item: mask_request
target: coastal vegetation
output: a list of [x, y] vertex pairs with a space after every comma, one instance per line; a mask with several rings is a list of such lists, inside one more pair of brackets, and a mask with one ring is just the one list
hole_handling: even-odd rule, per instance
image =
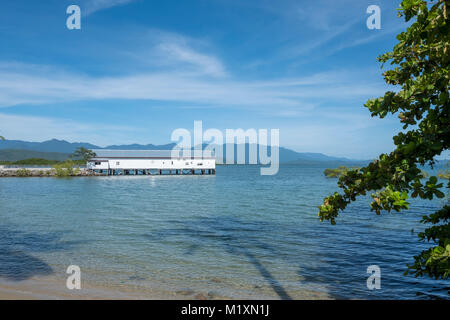
[[72, 154], [68, 154], [53, 152], [39, 152], [27, 150], [17, 150], [15, 149], [1, 150], [1, 155], [0, 165], [19, 166], [51, 166], [63, 163], [71, 159], [75, 165], [84, 166], [89, 159], [95, 155], [95, 153], [88, 149], [84, 148], [79, 148]]
[[70, 167], [64, 167], [60, 168], [49, 168], [37, 169], [33, 168], [27, 169], [28, 168], [6, 169], [7, 170], [0, 169], [0, 178], [17, 177], [72, 177], [80, 177], [97, 176], [101, 176], [102, 174], [97, 172]]
[[[329, 178], [337, 178], [343, 175], [348, 172], [349, 168], [345, 166], [340, 166], [334, 169], [328, 168], [324, 170], [324, 175]], [[355, 167], [351, 167], [356, 170], [357, 169], [359, 169]]]
[[58, 177], [66, 177], [75, 176], [79, 174], [80, 173], [80, 169], [78, 168], [74, 168], [75, 163], [71, 160], [67, 160], [67, 161], [54, 165], [53, 167], [55, 170], [57, 178]]
[[95, 175], [94, 173], [85, 170], [81, 171], [78, 165], [85, 165], [85, 160], [75, 160], [69, 159], [65, 161], [50, 160], [34, 158], [16, 161], [1, 161], [0, 165], [25, 166], [51, 166], [51, 168], [44, 168], [39, 170], [31, 168], [23, 168], [0, 170], [0, 177], [60, 177], [83, 176]]
[[24, 168], [17, 170], [16, 175], [19, 177], [25, 177], [32, 176], [32, 175], [31, 171], [28, 170]]
[[[345, 166], [340, 166], [332, 169], [328, 168], [324, 170], [324, 175], [328, 178], [338, 178], [341, 176], [346, 174], [350, 169], [354, 170], [358, 170], [360, 168], [358, 167], [351, 167], [349, 168]], [[429, 175], [426, 171], [422, 170], [421, 169], [421, 174], [422, 178], [427, 178]], [[438, 176], [440, 176], [439, 173]]]
[[7, 177], [42, 177], [46, 176], [51, 177], [60, 177], [83, 176], [96, 175], [92, 172], [89, 172], [85, 170], [81, 171], [79, 167], [81, 165], [85, 165], [87, 160], [96, 155], [92, 151], [84, 148], [79, 148], [70, 157], [70, 158], [63, 161], [53, 160], [38, 158], [32, 158], [15, 161], [0, 161], [0, 165], [15, 166], [48, 166], [49, 168], [38, 170], [30, 168], [19, 168], [16, 170], [8, 170], [0, 172], [0, 176]]
[[[433, 167], [436, 157], [449, 149], [450, 139], [450, 102], [449, 98], [450, 52], [450, 2], [445, 0], [432, 1], [418, 0], [402, 0], [398, 15], [411, 25], [397, 36], [398, 43], [394, 46], [393, 51], [381, 55], [377, 58], [383, 65], [388, 62], [395, 67], [382, 73], [387, 84], [401, 86], [398, 90], [386, 92], [383, 97], [371, 99], [365, 104], [373, 117], [385, 118], [389, 114], [397, 114], [404, 130], [393, 137], [395, 148], [390, 154], [382, 154], [375, 160], [363, 168], [346, 170], [339, 178], [338, 185], [344, 191], [327, 196], [319, 207], [319, 216], [321, 221], [328, 220], [334, 225], [339, 213], [358, 197], [372, 192], [371, 210], [379, 215], [383, 211], [401, 211], [409, 208], [408, 197], [427, 199], [444, 198], [443, 185], [435, 175], [424, 180], [419, 166], [429, 165]], [[423, 216], [421, 222], [427, 225], [426, 229], [418, 234], [419, 241], [429, 242], [429, 248], [418, 253], [414, 258], [413, 263], [408, 265], [404, 275], [410, 273], [416, 276], [427, 276], [437, 279], [448, 279], [450, 275], [450, 205], [444, 205], [440, 210]], [[450, 188], [450, 181], [446, 187]]]
[[[51, 166], [63, 163], [68, 160], [61, 161], [38, 158], [30, 158], [28, 159], [21, 160], [15, 161], [0, 161], [0, 165], [9, 165], [26, 166], [26, 165], [33, 166]], [[83, 160], [72, 160], [75, 166], [76, 165], [84, 165], [87, 163]]]

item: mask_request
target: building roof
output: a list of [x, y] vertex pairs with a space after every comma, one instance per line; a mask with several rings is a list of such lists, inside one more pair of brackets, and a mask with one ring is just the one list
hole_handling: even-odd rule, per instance
[[203, 156], [194, 155], [194, 151], [188, 152], [191, 150], [118, 150], [96, 149], [91, 150], [97, 155], [93, 159], [104, 158], [214, 158], [211, 152], [207, 150], [203, 151]]

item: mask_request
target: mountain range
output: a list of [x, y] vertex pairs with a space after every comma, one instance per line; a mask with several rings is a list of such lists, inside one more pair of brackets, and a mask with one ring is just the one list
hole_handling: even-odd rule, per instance
[[[32, 142], [17, 140], [8, 140], [0, 141], [0, 160], [7, 161], [15, 161], [27, 158], [40, 158], [56, 160], [65, 159], [78, 148], [83, 147], [89, 149], [102, 149], [125, 150], [171, 150], [175, 145], [175, 143], [160, 145], [149, 144], [145, 145], [140, 144], [118, 145], [113, 145], [102, 147], [90, 143], [76, 142], [70, 142], [63, 140], [52, 139], [47, 141], [39, 142]], [[279, 158], [280, 162], [337, 162], [352, 162], [357, 160], [330, 156], [320, 153], [297, 152], [287, 148], [279, 147]], [[246, 164], [248, 161], [248, 155], [249, 145], [246, 143]], [[225, 155], [226, 146], [223, 145]], [[234, 149], [237, 150], [237, 145], [234, 145]]]

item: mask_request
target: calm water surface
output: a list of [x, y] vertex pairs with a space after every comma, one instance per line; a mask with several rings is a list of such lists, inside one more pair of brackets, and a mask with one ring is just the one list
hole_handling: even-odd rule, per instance
[[[317, 208], [324, 196], [336, 190], [336, 180], [323, 177], [323, 167], [284, 165], [277, 176], [260, 176], [257, 166], [219, 166], [216, 176], [176, 176], [92, 177], [67, 179], [45, 178], [16, 178], [0, 179], [0, 280], [21, 281], [34, 277], [53, 275], [64, 277], [67, 265], [74, 264], [81, 266], [83, 281], [110, 287], [120, 287], [144, 292], [155, 287], [177, 293], [202, 293], [211, 297], [296, 299], [313, 297], [374, 299], [449, 298], [449, 282], [402, 276], [408, 262], [426, 246], [418, 242], [417, 233], [423, 228], [418, 222], [422, 216], [443, 205], [442, 201], [414, 201], [412, 211], [375, 216], [368, 208], [368, 199], [362, 199], [351, 206], [338, 220], [336, 226], [318, 222]], [[382, 271], [381, 290], [371, 291], [366, 288], [367, 267], [373, 264], [379, 265]]]

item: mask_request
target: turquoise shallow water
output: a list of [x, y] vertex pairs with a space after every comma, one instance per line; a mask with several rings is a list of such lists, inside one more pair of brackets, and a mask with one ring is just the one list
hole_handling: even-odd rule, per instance
[[[41, 275], [65, 276], [67, 265], [80, 265], [84, 281], [108, 287], [120, 287], [143, 291], [155, 288], [181, 293], [200, 292], [215, 297], [248, 298], [299, 298], [318, 297], [375, 299], [448, 298], [449, 282], [402, 276], [405, 266], [425, 246], [417, 241], [417, 232], [423, 228], [418, 222], [423, 215], [442, 205], [442, 201], [414, 201], [411, 211], [377, 216], [368, 209], [368, 199], [361, 199], [346, 210], [335, 226], [318, 222], [317, 206], [327, 194], [336, 190], [336, 180], [323, 177], [323, 167], [284, 165], [276, 176], [260, 176], [257, 166], [218, 166], [216, 176], [179, 176], [95, 177], [65, 179], [47, 178], [14, 178], [0, 179], [0, 279], [18, 282]], [[366, 286], [366, 268], [373, 263], [381, 267], [381, 290], [369, 291]]]

